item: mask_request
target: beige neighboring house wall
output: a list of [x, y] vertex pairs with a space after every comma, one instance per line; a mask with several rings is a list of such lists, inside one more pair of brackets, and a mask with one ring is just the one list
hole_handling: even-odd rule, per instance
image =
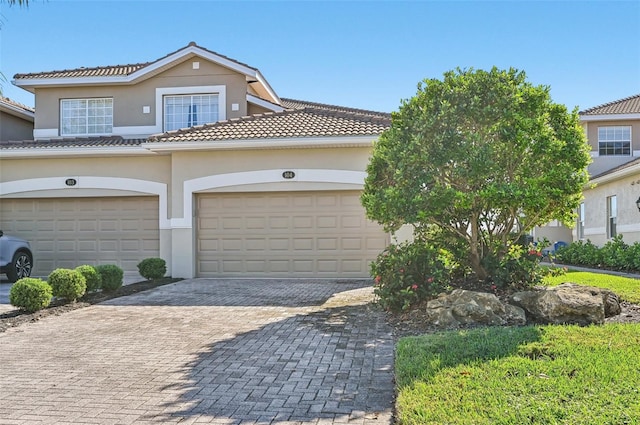
[[[593, 162], [589, 168], [591, 179], [584, 191], [584, 231], [581, 238], [576, 227], [573, 232], [574, 239], [589, 240], [600, 247], [610, 240], [608, 201], [609, 197], [615, 197], [617, 207], [616, 216], [616, 233], [622, 236], [624, 241], [629, 244], [640, 241], [640, 213], [636, 204], [640, 197], [640, 94], [591, 108], [581, 112], [581, 118], [592, 149]], [[629, 154], [604, 156], [598, 153], [598, 127], [620, 126], [631, 127], [631, 136]]]
[[[13, 83], [36, 94], [34, 141], [0, 144], [0, 209], [3, 213], [0, 224], [35, 243], [37, 273], [47, 274], [47, 268], [85, 263], [114, 262], [135, 275], [137, 262], [150, 255], [166, 259], [169, 273], [176, 277], [259, 276], [368, 277], [370, 261], [386, 246], [390, 237], [377, 225], [367, 220], [359, 200], [374, 140], [390, 125], [390, 114], [279, 98], [257, 69], [192, 44], [150, 63], [15, 75]], [[108, 97], [113, 99], [113, 134], [60, 138], [60, 99]], [[162, 133], [162, 99], [165, 95], [210, 93], [217, 92], [222, 106], [219, 122]]]
[[11, 140], [32, 140], [34, 124], [34, 113], [33, 109], [13, 101], [7, 98], [0, 97], [0, 140], [6, 141]]

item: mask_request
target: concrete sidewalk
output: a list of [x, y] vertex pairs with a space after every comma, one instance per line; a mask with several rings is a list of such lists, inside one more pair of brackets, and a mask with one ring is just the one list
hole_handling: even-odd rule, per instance
[[0, 333], [0, 420], [2, 424], [133, 424], [168, 423], [251, 424], [334, 424], [387, 425], [392, 423], [394, 341], [383, 314], [368, 304], [372, 297], [372, 289], [366, 281], [270, 280], [230, 280], [194, 279], [180, 282], [45, 319]]

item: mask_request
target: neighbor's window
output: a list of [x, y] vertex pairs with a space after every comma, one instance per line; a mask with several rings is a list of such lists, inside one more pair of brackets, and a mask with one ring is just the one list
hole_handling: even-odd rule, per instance
[[584, 239], [584, 235], [585, 213], [585, 205], [583, 201], [579, 206], [578, 210], [577, 227], [577, 235], [578, 239]]
[[602, 156], [625, 155], [631, 155], [631, 126], [604, 126], [602, 127], [598, 127], [598, 135], [599, 155]]
[[65, 99], [61, 100], [61, 135], [88, 135], [111, 134], [113, 126], [113, 98], [92, 98], [90, 99]]
[[617, 200], [615, 195], [613, 196], [607, 197], [607, 218], [608, 216], [607, 225], [607, 238], [614, 238], [617, 234], [616, 228], [617, 218]]
[[196, 94], [188, 95], [164, 96], [164, 131], [168, 131], [200, 125], [207, 123], [217, 122], [219, 115], [219, 100], [217, 94]]

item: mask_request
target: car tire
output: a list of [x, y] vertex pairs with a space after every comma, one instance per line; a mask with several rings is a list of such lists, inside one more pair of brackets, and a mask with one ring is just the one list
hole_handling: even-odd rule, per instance
[[10, 282], [15, 282], [20, 279], [25, 277], [29, 277], [31, 274], [33, 264], [31, 255], [24, 251], [19, 251], [14, 254], [11, 264], [9, 264], [6, 274]]

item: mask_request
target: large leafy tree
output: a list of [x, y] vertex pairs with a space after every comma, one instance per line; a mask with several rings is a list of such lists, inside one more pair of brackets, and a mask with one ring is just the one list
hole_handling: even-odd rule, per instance
[[582, 189], [589, 179], [586, 168], [590, 160], [588, 145], [580, 125], [577, 111], [568, 112], [566, 106], [552, 102], [548, 87], [533, 85], [527, 81], [525, 73], [514, 69], [504, 70], [494, 68], [490, 71], [467, 69], [446, 72], [442, 80], [432, 79], [422, 81], [414, 98], [403, 101], [398, 112], [392, 113], [392, 125], [376, 142], [369, 165], [362, 201], [370, 218], [384, 225], [388, 231], [394, 231], [404, 224], [411, 224], [419, 234], [435, 229], [455, 246], [461, 247], [468, 264], [480, 280], [491, 276], [491, 265], [504, 256], [510, 243], [534, 227], [556, 219], [569, 225], [582, 196]]

